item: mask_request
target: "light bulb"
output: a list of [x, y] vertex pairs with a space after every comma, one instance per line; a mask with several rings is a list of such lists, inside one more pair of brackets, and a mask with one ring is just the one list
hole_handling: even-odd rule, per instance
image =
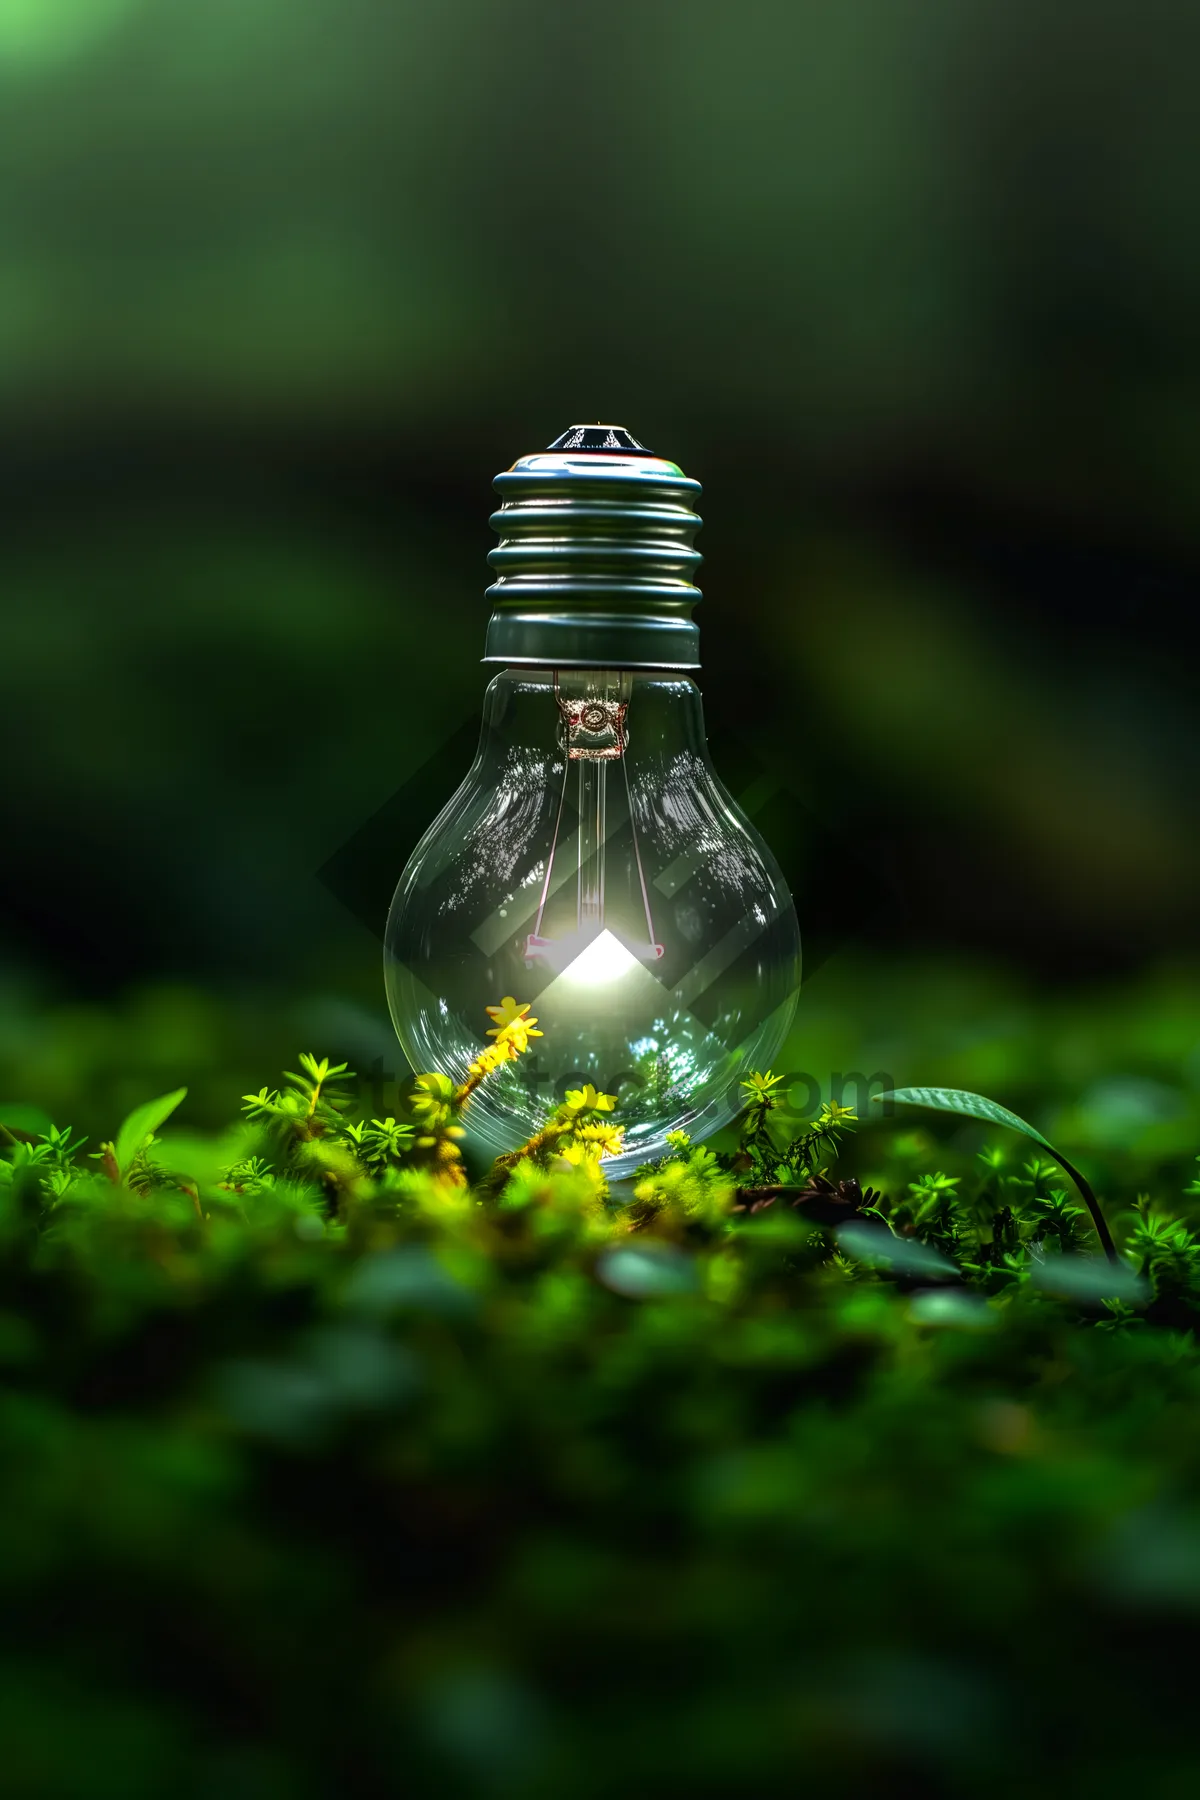
[[486, 661], [501, 666], [486, 692], [479, 750], [466, 779], [414, 851], [394, 894], [385, 937], [385, 977], [394, 1025], [411, 1065], [460, 1078], [488, 1040], [485, 1008], [507, 995], [531, 1004], [543, 1034], [525, 1054], [492, 1073], [474, 1095], [464, 1121], [481, 1147], [495, 1154], [530, 1137], [567, 1090], [588, 1083], [618, 1097], [625, 1151], [604, 1165], [617, 1178], [662, 1151], [670, 1130], [704, 1138], [739, 1110], [741, 1080], [775, 1060], [791, 1026], [800, 984], [799, 934], [791, 896], [771, 853], [719, 781], [709, 760], [699, 691], [689, 672], [699, 666], [693, 620], [697, 484], [616, 427], [575, 427], [547, 451], [522, 458], [495, 482], [502, 497]]

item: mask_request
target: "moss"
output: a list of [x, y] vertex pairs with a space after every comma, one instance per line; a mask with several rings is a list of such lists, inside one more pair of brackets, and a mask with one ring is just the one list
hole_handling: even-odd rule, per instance
[[0, 1590], [7, 1644], [1, 1712], [12, 1791], [41, 1795], [573, 1794], [791, 1792], [1058, 1793], [1063, 1759], [1095, 1795], [1173, 1791], [1200, 1774], [1190, 1721], [1190, 1647], [1200, 1606], [1200, 1446], [1193, 1196], [1108, 1204], [1123, 1259], [1114, 1276], [1055, 1167], [1005, 1140], [931, 1136], [895, 1119], [856, 1137], [846, 1109], [795, 1119], [767, 1074], [751, 1089], [739, 1132], [712, 1151], [678, 1140], [621, 1195], [605, 1192], [602, 1155], [615, 1123], [598, 1096], [571, 1095], [545, 1134], [475, 1184], [440, 1149], [454, 1099], [427, 1083], [424, 1115], [356, 1118], [340, 1067], [309, 1056], [282, 1089], [262, 1089], [223, 1138], [174, 1138], [161, 1102], [140, 1107], [94, 1158], [70, 1134], [13, 1127], [0, 1158]]

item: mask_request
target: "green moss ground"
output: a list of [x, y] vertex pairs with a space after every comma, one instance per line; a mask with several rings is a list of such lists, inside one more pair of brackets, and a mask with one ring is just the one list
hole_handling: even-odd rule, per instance
[[[1200, 1364], [1193, 1327], [1196, 989], [1181, 971], [1088, 997], [1032, 998], [999, 979], [922, 970], [811, 992], [791, 1071], [853, 1070], [983, 1090], [1028, 1116], [1093, 1177], [1122, 1249], [1127, 1298], [1117, 1303], [1069, 1184], [1017, 1136], [939, 1114], [899, 1114], [822, 1148], [815, 1165], [883, 1191], [875, 1230], [899, 1233], [883, 1258], [784, 1199], [740, 1212], [733, 1137], [716, 1146], [728, 1161], [664, 1172], [604, 1204], [587, 1169], [528, 1166], [497, 1192], [448, 1187], [397, 1156], [316, 1159], [253, 1122], [220, 1130], [275, 1065], [248, 1066], [298, 1019], [227, 1008], [201, 996], [135, 997], [124, 1009], [8, 1008], [0, 1064], [11, 1097], [93, 1134], [76, 1158], [50, 1151], [31, 1110], [0, 1178], [0, 1728], [7, 1791], [24, 1796], [610, 1795], [647, 1793], [1189, 1794], [1200, 1775], [1191, 1692], [1200, 1598]], [[192, 1093], [114, 1181], [88, 1156], [134, 1103], [188, 1081]], [[770, 1119], [781, 1153], [800, 1126]]]

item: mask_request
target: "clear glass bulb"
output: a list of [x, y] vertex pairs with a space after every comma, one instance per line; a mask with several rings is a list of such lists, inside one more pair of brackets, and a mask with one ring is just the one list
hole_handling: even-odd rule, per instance
[[513, 1148], [534, 1132], [567, 1089], [587, 1083], [618, 1096], [626, 1150], [604, 1166], [618, 1178], [663, 1149], [666, 1132], [682, 1129], [699, 1139], [729, 1120], [741, 1104], [739, 1081], [776, 1058], [792, 1022], [800, 985], [800, 937], [790, 894], [772, 854], [718, 780], [708, 756], [699, 689], [686, 676], [628, 671], [546, 671], [509, 668], [487, 690], [479, 751], [466, 779], [417, 847], [397, 886], [385, 934], [385, 976], [392, 1017], [404, 1051], [416, 1071], [439, 1070], [458, 1080], [488, 1040], [486, 1007], [509, 995], [531, 1004], [543, 1034], [524, 1055], [489, 1076], [463, 1116], [472, 1137], [491, 1153]]

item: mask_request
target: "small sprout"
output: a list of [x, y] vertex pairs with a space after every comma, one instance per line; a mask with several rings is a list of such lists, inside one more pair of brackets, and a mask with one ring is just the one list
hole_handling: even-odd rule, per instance
[[1048, 1191], [1049, 1183], [1060, 1178], [1060, 1171], [1058, 1166], [1050, 1160], [1034, 1156], [1031, 1160], [1023, 1165], [1023, 1175], [1011, 1178], [1014, 1184], [1027, 1189], [1035, 1196], [1039, 1196]]
[[784, 1080], [783, 1076], [774, 1074], [769, 1070], [764, 1073], [753, 1072], [741, 1083], [741, 1087], [748, 1097], [748, 1103], [752, 1106], [774, 1107], [781, 1097], [776, 1091]]
[[242, 1096], [242, 1109], [254, 1120], [264, 1120], [278, 1115], [282, 1109], [279, 1092], [263, 1086], [256, 1094], [247, 1094]]
[[943, 1248], [949, 1248], [949, 1240], [956, 1236], [957, 1226], [954, 1222], [960, 1177], [950, 1176], [941, 1171], [921, 1175], [916, 1181], [908, 1184], [912, 1223], [916, 1230], [936, 1239]]
[[243, 1095], [243, 1109], [254, 1122], [272, 1125], [281, 1136], [296, 1142], [306, 1142], [343, 1129], [342, 1113], [348, 1103], [345, 1095], [337, 1091], [337, 1084], [352, 1073], [346, 1064], [333, 1065], [325, 1058], [320, 1059], [309, 1053], [302, 1053], [299, 1060], [302, 1073], [286, 1072], [285, 1081], [291, 1085], [279, 1091], [264, 1087], [256, 1094]]
[[301, 1053], [299, 1059], [304, 1076], [285, 1071], [287, 1080], [306, 1093], [314, 1087], [319, 1089], [328, 1083], [351, 1073], [347, 1064], [331, 1065], [326, 1058], [319, 1059], [308, 1053]]
[[827, 1136], [832, 1136], [855, 1126], [859, 1123], [855, 1109], [831, 1100], [823, 1104], [813, 1129]]
[[916, 1200], [931, 1200], [945, 1196], [953, 1198], [961, 1178], [956, 1176], [952, 1177], [940, 1171], [920, 1176], [917, 1180], [909, 1184], [909, 1192]]
[[1136, 1309], [1125, 1301], [1117, 1298], [1106, 1297], [1101, 1299], [1101, 1305], [1110, 1316], [1098, 1323], [1097, 1329], [1106, 1332], [1117, 1332], [1144, 1325], [1145, 1321]]
[[373, 1120], [363, 1128], [359, 1144], [363, 1157], [369, 1166], [382, 1166], [390, 1160], [398, 1160], [413, 1142], [414, 1130], [412, 1126], [398, 1122], [390, 1116], [384, 1120]]
[[85, 1137], [73, 1138], [71, 1128], [59, 1129], [51, 1123], [44, 1139], [44, 1145], [51, 1159], [59, 1168], [69, 1163], [87, 1141]]
[[252, 1156], [234, 1163], [221, 1171], [223, 1188], [234, 1192], [255, 1194], [274, 1187], [275, 1177], [270, 1165], [260, 1157]]

